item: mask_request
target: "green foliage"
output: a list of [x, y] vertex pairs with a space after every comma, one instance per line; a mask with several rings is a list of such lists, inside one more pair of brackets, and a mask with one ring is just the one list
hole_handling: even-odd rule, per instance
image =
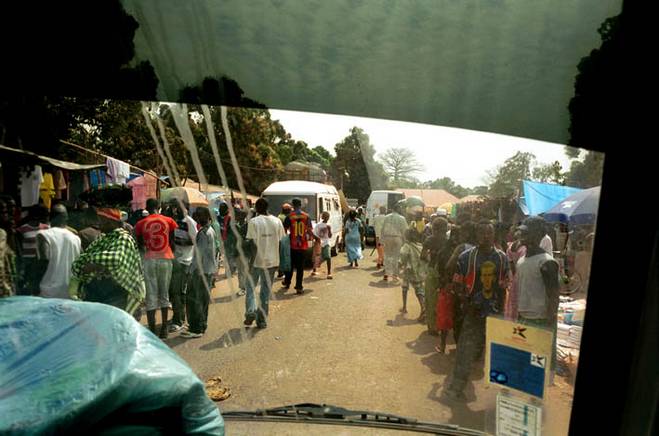
[[399, 188], [408, 189], [423, 189], [424, 183], [420, 182], [417, 178], [411, 177], [410, 178], [402, 179], [397, 183], [390, 181], [388, 188], [394, 190]]
[[565, 185], [565, 175], [562, 171], [562, 165], [557, 161], [553, 162], [553, 163], [536, 167], [532, 171], [532, 179], [540, 182], [547, 183], [551, 183], [556, 184]]
[[531, 176], [531, 166], [536, 157], [531, 153], [525, 152], [517, 152], [515, 155], [509, 158], [497, 169], [496, 173], [492, 175], [492, 182], [490, 183], [488, 195], [495, 197], [507, 197], [516, 193], [522, 180], [528, 180]]
[[604, 159], [604, 154], [597, 152], [588, 152], [583, 161], [576, 160], [572, 161], [570, 170], [566, 175], [566, 184], [570, 186], [585, 188], [595, 187], [600, 185], [602, 176]]
[[476, 186], [478, 187], [471, 188], [470, 191], [470, 195], [487, 195], [489, 190], [489, 187], [487, 186]]
[[471, 190], [455, 183], [450, 177], [444, 177], [423, 183], [423, 189], [442, 189], [459, 198], [472, 194]]
[[334, 159], [330, 152], [321, 146], [317, 146], [311, 149], [308, 157], [308, 161], [318, 163], [325, 171], [329, 170]]
[[335, 145], [336, 156], [332, 164], [331, 173], [337, 187], [342, 188], [347, 198], [357, 198], [360, 203], [365, 203], [372, 190], [382, 189], [386, 187], [387, 177], [383, 166], [374, 160], [375, 151], [367, 134], [361, 128], [354, 127], [350, 130], [350, 134], [339, 143]]

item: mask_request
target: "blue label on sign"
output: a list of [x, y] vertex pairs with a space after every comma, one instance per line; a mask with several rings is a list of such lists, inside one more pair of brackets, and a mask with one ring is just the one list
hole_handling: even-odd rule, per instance
[[543, 399], [544, 390], [545, 370], [543, 361], [546, 357], [534, 355], [532, 353], [496, 343], [491, 343], [490, 358], [490, 381]]

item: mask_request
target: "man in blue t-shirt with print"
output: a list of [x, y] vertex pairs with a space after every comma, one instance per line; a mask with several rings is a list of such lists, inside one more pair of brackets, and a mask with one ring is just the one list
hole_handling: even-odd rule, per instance
[[509, 278], [509, 267], [506, 254], [494, 247], [494, 225], [488, 221], [481, 221], [477, 227], [476, 233], [478, 245], [466, 251], [459, 256], [457, 271], [453, 280], [456, 290], [457, 298], [461, 299], [464, 307], [464, 318], [457, 346], [457, 353], [455, 364], [450, 383], [443, 391], [443, 399], [464, 400], [464, 392], [472, 364], [483, 351], [485, 340], [486, 320], [487, 316], [499, 314], [503, 310], [506, 290]]

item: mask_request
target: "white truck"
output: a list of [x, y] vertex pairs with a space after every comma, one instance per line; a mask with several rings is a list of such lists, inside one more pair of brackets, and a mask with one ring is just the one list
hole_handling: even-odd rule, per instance
[[375, 234], [373, 226], [373, 218], [380, 214], [380, 207], [383, 206], [386, 208], [386, 214], [392, 211], [395, 204], [399, 201], [405, 198], [405, 194], [401, 192], [388, 190], [376, 190], [371, 192], [366, 204], [366, 243], [371, 244], [375, 244]]
[[340, 239], [342, 232], [342, 214], [338, 192], [335, 186], [308, 181], [292, 180], [272, 183], [263, 191], [262, 196], [268, 201], [270, 214], [275, 215], [280, 214], [284, 203], [292, 204], [292, 198], [299, 198], [302, 202], [302, 210], [309, 215], [314, 226], [321, 221], [321, 214], [326, 210], [330, 215], [329, 223], [332, 230], [332, 238], [330, 242], [332, 256], [336, 255], [337, 243]]

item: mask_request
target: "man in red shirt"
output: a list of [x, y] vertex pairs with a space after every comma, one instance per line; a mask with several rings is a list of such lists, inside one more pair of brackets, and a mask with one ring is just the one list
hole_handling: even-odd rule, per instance
[[174, 231], [178, 226], [172, 218], [158, 214], [159, 202], [155, 199], [148, 199], [146, 205], [149, 215], [137, 223], [135, 231], [139, 246], [146, 249], [144, 260], [144, 271], [146, 286], [146, 306], [149, 329], [156, 335], [156, 325], [155, 314], [157, 309], [161, 309], [162, 321], [160, 332], [160, 338], [166, 338], [168, 332], [167, 325], [168, 309], [170, 305], [168, 295], [172, 272], [174, 255], [173, 251], [174, 243]]
[[301, 200], [297, 198], [292, 200], [293, 210], [284, 221], [284, 229], [290, 233], [291, 247], [291, 259], [292, 267], [291, 271], [285, 273], [283, 284], [284, 289], [289, 289], [292, 280], [293, 270], [296, 270], [296, 282], [295, 289], [298, 295], [304, 293], [302, 284], [304, 271], [304, 260], [306, 252], [308, 248], [308, 241], [313, 238], [311, 218], [306, 213], [301, 210]]

